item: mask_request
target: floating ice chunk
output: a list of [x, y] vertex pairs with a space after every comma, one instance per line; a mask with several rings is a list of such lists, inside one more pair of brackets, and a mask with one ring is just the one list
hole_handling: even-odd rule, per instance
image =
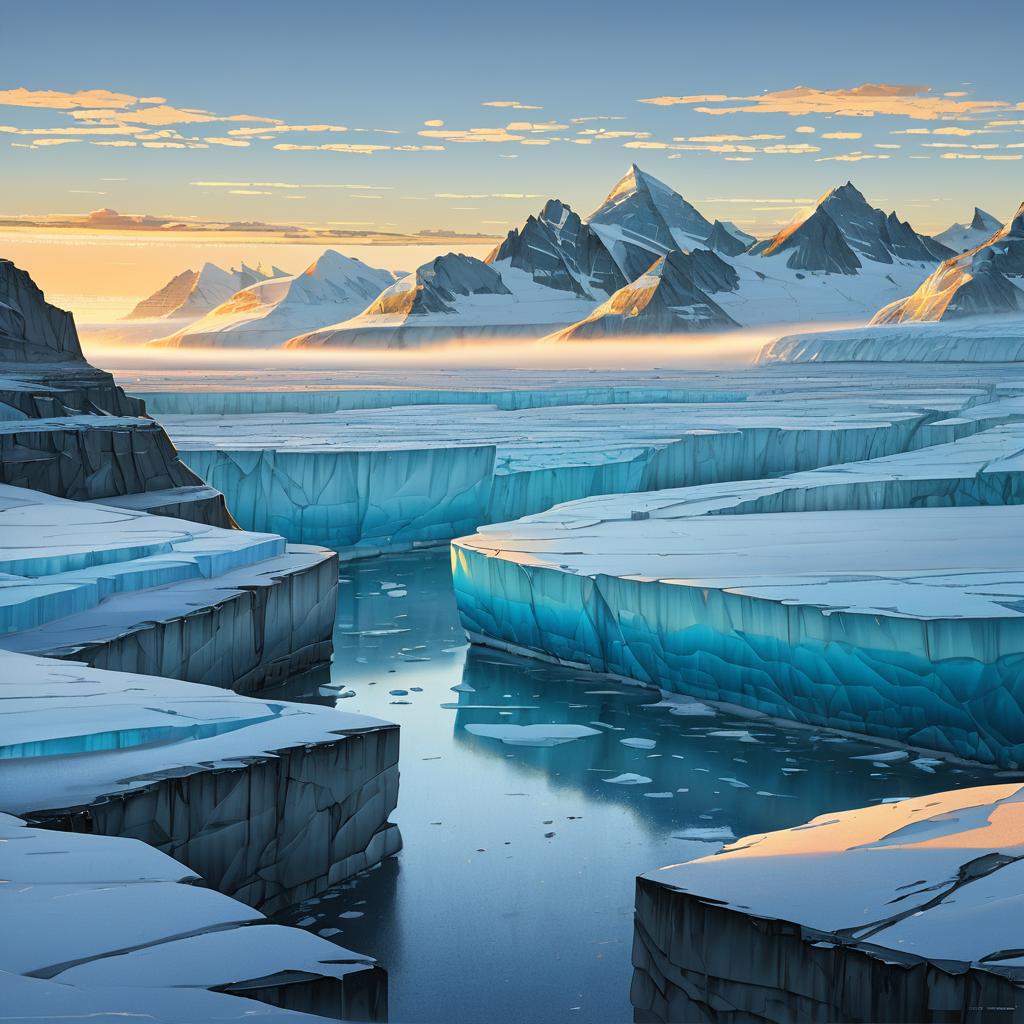
[[690, 840], [728, 842], [736, 838], [731, 828], [724, 826], [719, 827], [692, 827], [673, 833], [671, 838]]
[[645, 798], [660, 799], [670, 799], [673, 797], [673, 793], [669, 791], [663, 791], [661, 792], [648, 792], [643, 794]]
[[858, 755], [851, 757], [852, 760], [859, 760], [883, 763], [893, 763], [905, 760], [909, 757], [908, 752], [903, 750], [892, 750], [881, 753]]
[[622, 774], [602, 780], [608, 783], [624, 785], [645, 785], [652, 782], [651, 778], [641, 775], [633, 773], [622, 773]]
[[465, 726], [466, 731], [478, 736], [499, 740], [504, 744], [516, 746], [547, 747], [559, 745], [590, 736], [599, 735], [598, 731], [581, 725], [571, 724], [545, 724], [541, 723], [521, 726], [511, 724], [477, 725], [470, 724]]
[[651, 739], [636, 737], [624, 738], [619, 741], [622, 745], [633, 748], [642, 749], [653, 749], [656, 745], [656, 741]]

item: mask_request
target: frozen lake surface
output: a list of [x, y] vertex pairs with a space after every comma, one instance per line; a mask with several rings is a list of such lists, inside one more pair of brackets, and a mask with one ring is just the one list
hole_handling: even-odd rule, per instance
[[1008, 778], [807, 729], [787, 728], [690, 703], [672, 710], [658, 692], [465, 645], [457, 619], [446, 550], [352, 562], [343, 568], [331, 680], [297, 682], [282, 696], [338, 704], [339, 709], [387, 718], [401, 724], [401, 782], [396, 820], [405, 840], [401, 855], [280, 917], [377, 958], [389, 971], [390, 1020], [396, 1024], [570, 1022], [622, 1023], [633, 1019], [629, 998], [635, 875], [712, 852], [731, 837], [801, 824], [818, 814]]

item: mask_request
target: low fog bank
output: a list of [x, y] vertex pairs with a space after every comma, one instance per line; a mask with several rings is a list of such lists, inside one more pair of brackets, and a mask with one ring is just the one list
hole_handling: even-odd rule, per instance
[[116, 371], [260, 370], [459, 369], [652, 369], [656, 368], [713, 369], [753, 365], [763, 346], [781, 336], [797, 332], [858, 326], [852, 323], [834, 324], [784, 324], [719, 333], [643, 337], [629, 336], [574, 342], [556, 342], [540, 339], [468, 339], [407, 349], [343, 348], [302, 350], [215, 348], [165, 348], [113, 339], [97, 329], [82, 330], [82, 345], [88, 359], [95, 364]]

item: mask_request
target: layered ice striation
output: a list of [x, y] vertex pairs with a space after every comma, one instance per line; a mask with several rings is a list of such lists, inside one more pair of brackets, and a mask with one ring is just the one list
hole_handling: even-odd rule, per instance
[[[185, 462], [227, 496], [235, 515], [246, 528], [280, 533], [292, 540], [324, 544], [349, 554], [395, 550], [446, 540], [478, 525], [523, 516], [578, 497], [772, 475], [897, 452], [951, 438], [975, 428], [931, 427], [983, 395], [973, 388], [907, 388], [887, 382], [860, 390], [771, 386], [747, 401], [679, 401], [687, 394], [666, 386], [605, 394], [633, 399], [613, 405], [577, 404], [574, 391], [561, 393], [566, 404], [551, 404], [551, 396], [542, 392], [496, 407], [486, 404], [412, 405], [347, 409], [345, 392], [291, 393], [265, 401], [269, 407], [289, 411], [215, 416], [217, 397], [168, 398], [172, 407], [203, 408], [204, 415], [162, 416]], [[256, 409], [265, 406], [263, 397], [228, 396], [226, 409]], [[705, 397], [730, 397], [729, 391], [710, 391]], [[462, 399], [481, 397], [467, 389]]]
[[763, 347], [758, 358], [759, 364], [798, 363], [853, 363], [857, 362], [900, 363], [1001, 363], [1024, 362], [1024, 316], [979, 316], [963, 319], [873, 325], [859, 328], [832, 330], [784, 335]]
[[0, 872], [6, 883], [0, 890], [0, 909], [5, 925], [0, 941], [0, 1000], [6, 1020], [112, 1021], [127, 1018], [186, 1023], [254, 1016], [272, 1023], [339, 1020], [386, 1020], [386, 977], [372, 959], [301, 930], [272, 924], [263, 914], [205, 886], [198, 874], [164, 854], [133, 839], [63, 833], [31, 827], [19, 818], [0, 813]]
[[336, 555], [321, 548], [287, 544], [280, 536], [231, 530], [153, 515], [131, 508], [72, 501], [0, 484], [0, 648], [83, 661], [101, 668], [142, 672], [251, 692], [329, 660], [338, 582]]
[[[453, 544], [453, 572], [462, 622], [470, 639], [805, 723], [863, 733], [1001, 766], [1024, 765], [1024, 616], [1024, 565], [1015, 538], [1024, 521], [1024, 428], [1017, 421], [942, 445], [890, 457], [769, 480], [752, 480], [637, 495], [602, 496], [564, 505], [514, 523], [494, 525]], [[966, 431], [1013, 416], [1019, 399], [979, 407], [978, 418], [956, 417], [945, 425]]]
[[638, 1022], [753, 1020], [764, 1022], [1018, 1020], [1024, 977], [1019, 932], [1024, 832], [1024, 791], [1018, 783], [957, 790], [824, 815], [796, 828], [741, 838], [716, 854], [642, 874], [637, 881], [632, 998]]
[[220, 526], [232, 525], [222, 497], [182, 463], [160, 425], [146, 416], [143, 402], [125, 395], [109, 374], [96, 369], [84, 360], [72, 315], [49, 304], [28, 275], [8, 261], [0, 259], [0, 483], [30, 488], [66, 498], [126, 500], [130, 506]]
[[396, 828], [386, 820], [396, 804], [398, 783], [398, 727], [389, 723], [324, 707], [243, 697], [210, 687], [131, 673], [109, 672], [0, 650], [0, 721], [0, 809], [49, 828], [138, 839], [185, 864], [220, 891], [270, 913], [314, 895], [396, 852], [401, 842]]

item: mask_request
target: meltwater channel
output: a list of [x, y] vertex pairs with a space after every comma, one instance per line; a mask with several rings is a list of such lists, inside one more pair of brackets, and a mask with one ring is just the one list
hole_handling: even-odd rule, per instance
[[[401, 783], [397, 813], [405, 847], [398, 856], [280, 917], [377, 958], [389, 973], [389, 1020], [395, 1024], [523, 1024], [527, 1022], [628, 1022], [633, 1016], [629, 999], [634, 881], [637, 873], [711, 853], [733, 837], [795, 825], [826, 812], [991, 781], [991, 774], [838, 736], [719, 711], [697, 702], [669, 705], [658, 692], [466, 644], [458, 622], [447, 550], [435, 550], [344, 564], [331, 675], [297, 680], [276, 695], [328, 704], [397, 721], [401, 727]], [[469, 727], [555, 723], [584, 725], [594, 733], [555, 746], [519, 746], [473, 733]]]

